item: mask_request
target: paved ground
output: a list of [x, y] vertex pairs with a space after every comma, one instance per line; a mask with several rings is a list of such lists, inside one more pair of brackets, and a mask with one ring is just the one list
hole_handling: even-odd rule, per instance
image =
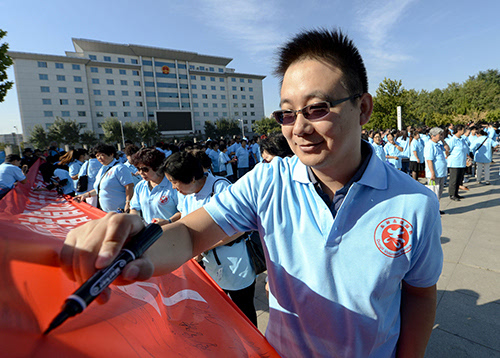
[[[444, 253], [444, 265], [442, 274], [438, 283], [438, 301], [435, 325], [426, 353], [426, 357], [453, 358], [471, 357], [475, 358], [500, 357], [500, 179], [499, 175], [500, 163], [500, 154], [495, 154], [494, 159], [496, 163], [492, 165], [490, 185], [479, 184], [473, 178], [467, 185], [470, 191], [460, 193], [466, 198], [459, 202], [449, 200], [446, 187], [440, 208], [446, 212], [442, 217], [443, 232], [441, 240]], [[266, 273], [258, 276], [255, 301], [258, 317], [258, 327], [264, 334], [268, 319], [268, 306], [264, 286]]]

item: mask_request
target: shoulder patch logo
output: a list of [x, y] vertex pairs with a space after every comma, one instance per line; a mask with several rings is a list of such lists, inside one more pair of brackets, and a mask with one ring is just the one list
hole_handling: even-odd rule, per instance
[[413, 245], [409, 244], [410, 238], [413, 232], [413, 227], [407, 220], [397, 217], [391, 217], [381, 221], [375, 229], [374, 238], [375, 243], [380, 252], [391, 258], [396, 258], [410, 251]]

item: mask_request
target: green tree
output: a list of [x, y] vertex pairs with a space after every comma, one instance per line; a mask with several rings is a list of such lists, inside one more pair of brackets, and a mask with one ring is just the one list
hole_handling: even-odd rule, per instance
[[397, 107], [401, 106], [404, 111], [406, 102], [406, 91], [403, 86], [401, 80], [392, 80], [385, 77], [376, 91], [376, 95], [373, 100], [374, 104], [373, 112], [371, 118], [366, 127], [369, 128], [397, 128]]
[[230, 137], [234, 135], [238, 135], [241, 131], [241, 128], [238, 121], [233, 119], [232, 119], [221, 118], [216, 120], [215, 124], [217, 129], [217, 137]]
[[140, 140], [148, 145], [152, 144], [154, 142], [159, 138], [160, 138], [160, 133], [158, 129], [157, 123], [154, 121], [142, 121], [136, 123], [137, 132], [138, 132]]
[[51, 127], [50, 126], [48, 137], [49, 139], [62, 143], [70, 145], [74, 145], [79, 142], [80, 127], [76, 120], [66, 120], [57, 116], [56, 119]]
[[[10, 81], [6, 81], [8, 77], [6, 72], [7, 68], [13, 64], [13, 61], [7, 53], [8, 49], [8, 43], [0, 44], [0, 103], [3, 102], [8, 90], [12, 88], [14, 82]], [[0, 29], [0, 39], [6, 36], [7, 32]]]
[[204, 126], [204, 133], [207, 138], [217, 138], [218, 136], [218, 131], [216, 125], [211, 121], [205, 121]]
[[81, 144], [85, 144], [91, 146], [92, 146], [96, 145], [99, 141], [99, 140], [95, 132], [88, 130], [89, 131], [84, 131], [84, 132], [80, 134], [80, 142]]
[[125, 122], [123, 126], [123, 130], [125, 139], [131, 141], [132, 143], [136, 143], [140, 141], [140, 136], [137, 127], [138, 122]]
[[265, 117], [260, 120], [255, 121], [252, 127], [253, 132], [260, 135], [268, 135], [275, 132], [281, 132], [281, 127], [273, 118], [269, 118]]
[[48, 137], [47, 133], [43, 127], [39, 124], [35, 124], [32, 128], [30, 136], [28, 141], [33, 144], [36, 148], [38, 148], [42, 150], [47, 148], [50, 142], [50, 140]]
[[123, 142], [122, 141], [121, 126], [120, 122], [117, 118], [111, 117], [107, 117], [101, 124], [104, 134], [104, 139], [106, 143], [114, 144]]

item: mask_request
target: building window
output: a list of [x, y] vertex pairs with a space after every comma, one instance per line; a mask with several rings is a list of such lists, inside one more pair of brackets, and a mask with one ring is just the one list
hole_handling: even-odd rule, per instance
[[85, 128], [87, 127], [87, 123], [85, 123], [79, 122], [78, 124], [80, 129]]
[[[251, 116], [255, 116], [255, 112], [251, 112]], [[252, 123], [254, 122], [253, 120]]]
[[116, 106], [116, 101], [109, 101], [109, 106]]
[[232, 91], [237, 91], [237, 87], [236, 86], [232, 86]]
[[[242, 112], [242, 116], [247, 116], [247, 112]], [[248, 120], [244, 120], [244, 124], [248, 124]]]
[[86, 115], [86, 111], [78, 111], [78, 116], [81, 117], [85, 117]]
[[249, 98], [250, 100], [254, 100], [254, 96], [252, 95], [250, 95]]
[[210, 80], [215, 82], [215, 77], [210, 77]]
[[213, 106], [211, 107], [216, 108], [218, 107], [217, 103], [213, 103]]
[[253, 80], [252, 79], [248, 79], [248, 83], [253, 83]]
[[196, 99], [195, 98], [197, 99], [198, 98], [198, 94], [192, 94], [192, 98]]
[[204, 66], [200, 66], [199, 69], [203, 71], [205, 70], [205, 67]]
[[211, 90], [215, 91], [216, 90], [216, 86], [211, 86]]
[[129, 107], [130, 106], [130, 102], [128, 101], [123, 101], [123, 106], [125, 107]]
[[242, 78], [240, 78], [240, 82], [243, 83], [244, 83], [244, 79]]
[[98, 100], [95, 101], [95, 106], [102, 106], [102, 101]]
[[55, 68], [58, 69], [64, 69], [64, 67], [63, 63], [55, 63]]
[[236, 82], [236, 78], [231, 78], [232, 83], [233, 82]]
[[70, 111], [61, 111], [61, 116], [64, 117], [70, 117]]
[[137, 101], [136, 104], [136, 106], [141, 107], [143, 107], [143, 102], [139, 101]]
[[247, 106], [246, 103], [243, 103], [242, 106], [244, 108], [248, 107]]
[[244, 100], [246, 99], [246, 95], [241, 95], [241, 99]]
[[92, 67], [90, 68], [91, 72], [92, 73], [98, 73], [98, 68], [96, 67]]
[[122, 75], [126, 75], [126, 70], [122, 69], [119, 69], [119, 74]]
[[42, 86], [40, 87], [41, 91], [42, 92], [46, 93], [50, 92], [50, 88], [47, 86]]
[[69, 100], [67, 99], [60, 99], [60, 105], [69, 105]]
[[110, 112], [110, 116], [113, 117], [117, 117], [117, 115], [118, 117], [117, 112]]
[[112, 74], [112, 69], [110, 68], [105, 68], [105, 73], [108, 74]]
[[51, 99], [42, 99], [42, 104], [45, 105], [51, 105]]
[[233, 95], [232, 97], [233, 99], [237, 99], [237, 95]]
[[38, 61], [38, 67], [43, 68], [47, 68], [47, 62], [42, 61]]
[[206, 108], [208, 108], [208, 103], [203, 103], [203, 107]]
[[202, 97], [203, 99], [207, 99], [208, 98], [207, 94], [202, 94]]
[[124, 91], [126, 90], [122, 91], [121, 92], [122, 96], [129, 96], [129, 91]]
[[[96, 113], [96, 117], [103, 117], [104, 113], [103, 115], [103, 111], [97, 111]], [[98, 123], [98, 127], [100, 128], [100, 123]]]
[[131, 59], [131, 63], [134, 64], [138, 64], [138, 60], [136, 59]]
[[141, 91], [135, 91], [135, 96], [142, 96], [142, 95]]
[[120, 58], [119, 56], [118, 61], [120, 63], [125, 63], [125, 59], [124, 58]]
[[84, 105], [84, 100], [80, 99], [77, 99], [76, 102], [77, 105]]
[[223, 117], [227, 117], [228, 116], [228, 112], [222, 112]]
[[245, 87], [240, 87], [241, 92], [242, 91], [245, 91]]
[[114, 85], [114, 80], [112, 79], [106, 79], [106, 83], [109, 85]]
[[131, 117], [131, 112], [124, 112], [124, 117]]
[[96, 78], [92, 78], [92, 84], [99, 84], [99, 79]]
[[97, 57], [94, 55], [89, 55], [89, 59], [92, 60], [97, 60]]
[[214, 67], [209, 67], [209, 71], [214, 72], [215, 72], [215, 71]]
[[202, 90], [206, 90], [207, 89], [206, 85], [202, 85], [201, 88]]
[[105, 56], [103, 57], [104, 61], [109, 62], [111, 62], [111, 57], [109, 56]]
[[204, 76], [200, 76], [200, 80], [203, 81], [207, 80], [206, 79], [206, 77]]
[[108, 95], [110, 96], [114, 96], [115, 94], [115, 90], [108, 90]]
[[140, 81], [134, 81], [134, 86], [140, 86]]
[[65, 87], [58, 87], [58, 92], [61, 93], [67, 93], [67, 88]]
[[225, 72], [224, 71], [224, 69], [222, 68], [220, 68], [217, 70], [221, 73]]
[[53, 111], [44, 111], [44, 117], [53, 117]]
[[252, 92], [253, 92], [253, 88], [251, 87], [249, 87], [249, 91]]
[[73, 76], [74, 78], [74, 82], [82, 82], [82, 77], [80, 76]]
[[221, 104], [222, 108], [227, 108], [227, 104], [225, 103], [223, 103]]
[[48, 80], [48, 75], [46, 74], [39, 74], [39, 79], [42, 80]]
[[217, 99], [217, 95], [213, 94], [212, 97], [212, 99]]
[[139, 76], [139, 71], [137, 70], [132, 70], [132, 75], [137, 76]]
[[250, 103], [250, 108], [254, 108], [254, 104], [252, 103]]
[[233, 103], [233, 107], [236, 108], [238, 108], [238, 103]]
[[213, 112], [213, 116], [216, 117], [218, 117], [218, 112]]
[[221, 82], [224, 82], [224, 78], [219, 78], [220, 83]]
[[65, 81], [65, 75], [56, 75], [57, 82], [58, 81]]
[[196, 76], [195, 75], [191, 75], [190, 78], [192, 80], [196, 80]]
[[101, 90], [97, 89], [94, 89], [93, 92], [94, 95], [101, 95]]
[[200, 107], [199, 106], [199, 104], [197, 103], [193, 103], [193, 107], [196, 108]]
[[72, 64], [72, 69], [75, 70], [80, 70], [80, 65], [78, 64]]
[[239, 112], [234, 112], [235, 117], [236, 116], [239, 116]]
[[127, 86], [128, 84], [127, 80], [120, 80], [120, 84], [123, 86]]
[[203, 116], [208, 117], [209, 116], [209, 112], [203, 112]]
[[83, 88], [75, 88], [75, 93], [79, 94], [83, 94]]
[[197, 89], [197, 85], [195, 84], [194, 83], [191, 87], [193, 88], [191, 89]]
[[144, 112], [137, 112], [137, 117], [144, 117]]
[[226, 95], [221, 95], [221, 99], [224, 100], [226, 100]]
[[223, 91], [225, 91], [225, 86], [220, 86], [220, 90]]

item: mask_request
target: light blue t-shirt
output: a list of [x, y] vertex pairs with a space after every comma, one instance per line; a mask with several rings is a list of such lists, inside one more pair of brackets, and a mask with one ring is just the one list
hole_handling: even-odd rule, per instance
[[383, 146], [381, 144], [377, 144], [374, 142], [371, 143], [371, 144], [373, 148], [374, 152], [378, 158], [385, 162], [387, 161], [386, 157], [386, 153]]
[[436, 178], [442, 178], [447, 176], [447, 164], [444, 147], [442, 143], [436, 143], [430, 140], [425, 144], [424, 150], [425, 168], [426, 178], [430, 178], [431, 174], [427, 160], [429, 160], [433, 162], [435, 174]]
[[62, 186], [62, 190], [63, 194], [69, 194], [75, 191], [75, 189], [73, 181], [68, 171], [58, 168], [54, 170], [54, 176], [56, 177], [61, 181], [65, 179], [67, 179], [67, 180], [66, 184]]
[[204, 208], [228, 236], [241, 231], [258, 230], [263, 241], [270, 286], [270, 314], [266, 337], [280, 355], [294, 357], [330, 357], [334, 354], [339, 357], [394, 357], [401, 325], [401, 280], [415, 287], [431, 287], [438, 281], [443, 259], [440, 241], [441, 225], [437, 196], [410, 177], [381, 162], [378, 157], [372, 156], [361, 179], [353, 183], [335, 217], [315, 189], [308, 175], [307, 167], [295, 156], [291, 158], [274, 158], [270, 164], [261, 164], [235, 184], [216, 196]]
[[[79, 174], [79, 172], [83, 164], [82, 162], [78, 160], [75, 160], [68, 165], [68, 169], [70, 177], [72, 177]], [[73, 180], [74, 187], [75, 189], [78, 181], [78, 179], [75, 180], [71, 179]]]
[[[226, 245], [222, 246], [216, 248], [217, 255], [222, 265], [218, 265], [212, 249], [204, 256], [203, 260], [206, 271], [222, 289], [229, 290], [239, 290], [248, 287], [254, 282], [256, 275], [251, 265], [245, 242], [241, 241], [230, 246]], [[178, 209], [181, 213], [182, 217], [206, 205], [213, 197], [212, 195], [219, 193], [225, 190], [230, 184], [227, 179], [208, 174], [205, 184], [198, 193], [186, 195], [179, 200]]]
[[244, 149], [241, 145], [236, 151], [236, 153], [235, 154], [238, 160], [237, 163], [237, 167], [240, 168], [249, 168], [249, 155], [248, 151], [246, 147]]
[[420, 163], [424, 163], [424, 145], [419, 140], [413, 139], [410, 145], [410, 161], [418, 162], [417, 161], [417, 157], [416, 157], [414, 152], [416, 152]]
[[[125, 207], [126, 195], [125, 185], [132, 184], [133, 182], [132, 177], [129, 170], [122, 164], [113, 159], [111, 163], [106, 166], [102, 166], [98, 173], [94, 184], [94, 188], [99, 196], [99, 202], [103, 211], [108, 212], [115, 211], [120, 208], [122, 209]], [[100, 191], [99, 188], [99, 182], [100, 184]]]
[[128, 161], [124, 163], [124, 165], [130, 172], [133, 180], [134, 186], [142, 180], [142, 177], [139, 175], [133, 175], [136, 174], [138, 172], [136, 167], [134, 166], [127, 160]]
[[80, 169], [79, 174], [78, 172], [79, 177], [85, 175], [89, 176], [88, 177], [88, 186], [86, 191], [82, 192], [77, 192], [77, 194], [82, 194], [91, 190], [94, 188], [94, 184], [98, 173], [102, 165], [96, 158], [92, 158], [83, 163], [83, 164]]
[[492, 163], [492, 149], [499, 145], [499, 143], [494, 141], [490, 138], [485, 136], [482, 136], [477, 138], [477, 139], [471, 147], [471, 150], [474, 154], [474, 160], [479, 163]]
[[458, 138], [457, 136], [453, 135], [450, 139], [446, 141], [449, 147], [450, 152], [447, 158], [448, 168], [466, 168], [466, 159], [469, 152], [469, 148], [467, 144], [463, 138]]
[[260, 149], [260, 145], [257, 143], [255, 143], [252, 148], [252, 151], [254, 155], [257, 159], [256, 160], [256, 164], [262, 162], [262, 158]]
[[177, 212], [177, 206], [178, 202], [177, 197], [177, 191], [173, 189], [172, 185], [168, 179], [164, 177], [161, 183], [150, 189], [147, 181], [143, 180], [134, 186], [134, 195], [130, 204], [130, 208], [141, 212], [142, 216], [147, 223], [151, 223], [154, 218], [168, 219]]
[[397, 144], [403, 148], [403, 150], [404, 151], [400, 152], [400, 157], [408, 159], [410, 156], [410, 142], [408, 137], [406, 140], [401, 137], [396, 140]]
[[226, 171], [226, 176], [234, 175], [233, 174], [233, 172], [232, 163], [227, 163], [231, 160], [230, 159], [227, 153], [221, 152], [219, 154], [219, 166], [221, 170], [222, 171]]
[[212, 162], [212, 167], [214, 172], [217, 173], [221, 171], [219, 163], [219, 151], [211, 150], [209, 151], [210, 148], [208, 148], [206, 152], [207, 156], [208, 155]]
[[21, 181], [27, 179], [20, 168], [10, 163], [2, 163], [0, 166], [0, 188], [7, 188], [12, 189], [17, 181]]
[[391, 156], [395, 156], [399, 158], [397, 159], [387, 158], [387, 161], [392, 164], [395, 168], [400, 169], [402, 168], [402, 163], [401, 156], [400, 158], [401, 153], [396, 147], [396, 146], [388, 142], [384, 147], [384, 149], [386, 153], [386, 155]]

